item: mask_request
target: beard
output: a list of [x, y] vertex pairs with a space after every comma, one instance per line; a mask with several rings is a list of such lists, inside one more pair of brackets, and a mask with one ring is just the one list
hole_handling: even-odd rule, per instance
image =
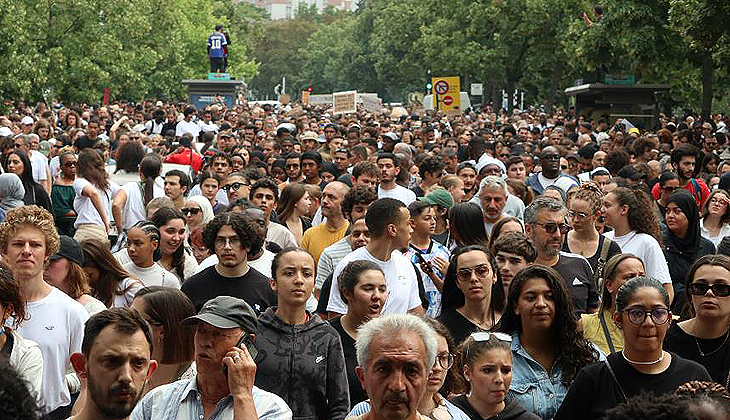
[[[93, 376], [90, 375], [87, 379], [90, 397], [104, 417], [114, 419], [123, 419], [129, 416], [142, 396], [140, 390], [144, 388], [144, 384], [138, 391], [132, 384], [125, 384], [117, 383], [109, 389], [105, 390], [94, 381]], [[116, 395], [123, 392], [127, 392], [131, 395], [129, 401], [125, 402], [121, 402], [115, 401]]]

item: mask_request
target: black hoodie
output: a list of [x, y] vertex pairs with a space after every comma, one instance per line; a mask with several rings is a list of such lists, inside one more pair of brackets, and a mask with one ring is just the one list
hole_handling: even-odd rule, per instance
[[341, 420], [346, 416], [349, 410], [349, 395], [344, 356], [339, 335], [333, 327], [315, 314], [308, 314], [309, 318], [304, 324], [294, 325], [284, 323], [275, 313], [277, 307], [269, 307], [259, 318], [259, 325], [255, 344], [259, 351], [256, 361], [257, 366], [255, 386], [280, 396], [291, 408], [294, 419]]
[[[524, 408], [514, 399], [508, 398], [505, 402], [506, 404], [504, 410], [495, 416], [491, 416], [488, 420], [540, 420], [540, 418], [534, 414], [529, 412]], [[448, 400], [463, 411], [471, 420], [484, 420], [475, 410], [468, 401], [466, 395], [461, 395]]]

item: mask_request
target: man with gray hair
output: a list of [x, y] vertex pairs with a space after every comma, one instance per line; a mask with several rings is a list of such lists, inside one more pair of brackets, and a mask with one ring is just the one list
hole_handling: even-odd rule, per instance
[[483, 213], [485, 229], [488, 234], [491, 234], [492, 228], [494, 224], [505, 216], [503, 212], [507, 202], [508, 194], [506, 182], [501, 177], [491, 175], [484, 178], [480, 185], [478, 196]]
[[525, 232], [532, 241], [537, 253], [535, 263], [553, 268], [560, 273], [568, 290], [571, 294], [577, 313], [591, 313], [596, 311], [599, 305], [597, 286], [594, 280], [591, 267], [585, 257], [567, 252], [561, 251], [569, 226], [565, 223], [566, 209], [562, 203], [555, 198], [544, 196], [538, 196], [525, 210]]
[[437, 345], [437, 336], [434, 330], [422, 319], [417, 316], [408, 314], [383, 315], [366, 323], [358, 331], [358, 337], [355, 345], [358, 364], [356, 373], [370, 400], [371, 411], [353, 418], [358, 420], [365, 419], [421, 420], [425, 418], [417, 412], [419, 402], [425, 391], [429, 373], [436, 359]]

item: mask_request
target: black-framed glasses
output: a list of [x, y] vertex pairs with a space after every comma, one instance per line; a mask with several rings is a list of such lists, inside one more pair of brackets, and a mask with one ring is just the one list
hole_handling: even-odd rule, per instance
[[200, 213], [201, 209], [199, 208], [184, 208], [180, 211], [185, 215], [197, 215]]
[[65, 162], [63, 165], [63, 166], [68, 167], [75, 167], [77, 164], [77, 162], [73, 161], [75, 162]]
[[725, 284], [721, 283], [710, 284], [704, 283], [691, 283], [688, 288], [689, 293], [693, 295], [701, 296], [706, 295], [708, 290], [712, 290], [713, 295], [717, 297], [725, 297], [730, 296], [730, 285]]
[[554, 233], [559, 229], [561, 234], [565, 234], [570, 230], [570, 226], [564, 223], [543, 223], [545, 224], [535, 222], [534, 224], [543, 228], [546, 232], [551, 234]]
[[451, 353], [445, 352], [444, 352], [437, 354], [436, 359], [436, 360], [440, 366], [444, 369], [448, 369], [452, 367], [454, 362], [454, 357]]
[[669, 310], [666, 308], [655, 308], [651, 310], [646, 310], [640, 307], [634, 307], [625, 310], [631, 323], [635, 325], [639, 325], [643, 324], [648, 316], [650, 316], [654, 324], [659, 325], [665, 324], [669, 319]]
[[541, 160], [558, 160], [560, 159], [560, 155], [558, 154], [553, 154], [549, 155], [546, 155], [541, 158]]
[[468, 281], [472, 278], [472, 273], [476, 274], [478, 278], [486, 278], [489, 274], [491, 270], [488, 264], [481, 264], [471, 268], [462, 268], [457, 271], [457, 276], [460, 281]]
[[227, 192], [232, 189], [234, 191], [238, 191], [242, 186], [246, 186], [248, 185], [240, 182], [233, 182], [235, 183], [228, 184], [223, 186], [222, 189]]

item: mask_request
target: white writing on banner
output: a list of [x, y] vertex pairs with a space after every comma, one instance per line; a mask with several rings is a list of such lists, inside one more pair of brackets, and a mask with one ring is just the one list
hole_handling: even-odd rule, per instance
[[333, 93], [333, 106], [332, 110], [333, 114], [344, 113], [349, 113], [356, 112], [356, 107], [357, 91], [346, 91], [344, 92], [337, 92]]

